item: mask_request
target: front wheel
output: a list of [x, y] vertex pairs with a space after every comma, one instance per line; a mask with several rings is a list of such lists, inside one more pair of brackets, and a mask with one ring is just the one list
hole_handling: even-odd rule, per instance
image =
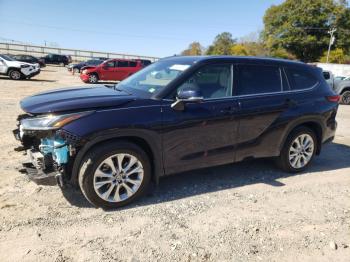
[[350, 91], [346, 91], [342, 94], [341, 99], [341, 103], [346, 105], [350, 105]]
[[300, 172], [306, 169], [311, 163], [316, 151], [317, 144], [317, 140], [314, 131], [306, 127], [300, 127], [291, 132], [291, 133], [288, 137], [283, 147], [280, 155], [277, 160], [277, 163], [284, 171], [293, 173]]
[[18, 70], [11, 70], [8, 74], [9, 77], [13, 80], [18, 80], [22, 79], [22, 73]]
[[88, 153], [84, 159], [79, 174], [79, 185], [84, 195], [90, 203], [97, 207], [108, 209], [121, 207], [126, 205], [138, 198], [146, 192], [151, 178], [151, 169], [148, 156], [143, 150], [134, 144], [125, 142], [118, 142], [105, 144], [98, 146]]
[[97, 75], [95, 74], [90, 74], [89, 77], [88, 82], [89, 80], [89, 83], [93, 84], [97, 83], [99, 79]]

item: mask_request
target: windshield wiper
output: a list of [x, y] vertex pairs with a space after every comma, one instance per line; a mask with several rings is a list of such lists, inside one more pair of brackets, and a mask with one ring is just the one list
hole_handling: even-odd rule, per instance
[[120, 92], [124, 92], [130, 95], [133, 94], [121, 88], [117, 87], [118, 82], [117, 84], [116, 82], [116, 85], [115, 83], [113, 87], [114, 89], [115, 90]]

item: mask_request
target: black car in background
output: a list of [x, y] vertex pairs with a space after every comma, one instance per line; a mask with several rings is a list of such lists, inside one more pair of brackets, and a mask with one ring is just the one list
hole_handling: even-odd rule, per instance
[[15, 55], [9, 55], [13, 58], [18, 61], [34, 64], [39, 64], [41, 68], [45, 67], [46, 66], [45, 61], [43, 58], [37, 58], [33, 56], [25, 54], [19, 54]]
[[140, 63], [144, 66], [142, 67], [145, 67], [151, 64], [152, 62], [150, 60], [144, 59], [136, 59], [142, 62]]
[[101, 59], [94, 59], [90, 60], [76, 64], [71, 64], [67, 67], [68, 71], [73, 71], [75, 73], [80, 73], [81, 69], [86, 66], [97, 66], [101, 64], [101, 63], [105, 61]]
[[67, 56], [66, 55], [54, 54], [49, 54], [43, 57], [43, 58], [46, 64], [54, 64], [64, 66], [68, 65], [70, 62]]
[[[186, 171], [237, 162], [247, 159], [272, 157], [284, 171], [293, 173], [305, 170], [311, 163], [315, 156], [321, 153], [322, 145], [334, 138], [337, 125], [336, 120], [339, 97], [328, 85], [323, 77], [321, 69], [297, 62], [275, 59], [221, 56], [172, 57], [159, 60], [127, 78], [115, 86], [100, 86], [55, 90], [28, 97], [21, 101], [21, 108], [26, 113], [19, 116], [18, 128], [14, 132], [16, 138], [22, 142], [23, 148], [30, 155], [31, 162], [25, 164], [29, 177], [37, 181], [56, 177], [61, 185], [68, 183], [78, 185], [86, 198], [95, 206], [109, 208], [124, 206], [144, 194], [151, 180], [157, 182], [159, 177]], [[216, 174], [211, 179], [217, 179]]]

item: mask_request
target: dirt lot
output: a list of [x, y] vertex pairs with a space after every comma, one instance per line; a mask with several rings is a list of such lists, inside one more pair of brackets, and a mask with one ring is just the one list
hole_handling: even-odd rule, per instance
[[38, 186], [18, 172], [23, 155], [12, 150], [18, 145], [11, 133], [20, 110], [18, 104], [21, 98], [37, 92], [64, 86], [84, 85], [77, 76], [72, 76], [64, 68], [46, 67], [40, 75], [29, 81], [12, 81], [0, 76], [0, 140], [0, 154], [2, 161], [0, 169], [0, 261], [248, 261], [350, 261], [350, 106], [341, 106], [338, 115], [339, 128], [334, 143], [327, 145], [308, 172], [293, 176], [280, 172], [270, 161], [258, 160], [182, 174], [161, 179], [159, 187], [155, 192], [137, 203], [119, 211], [107, 212], [91, 207], [79, 192], [69, 189], [62, 193], [58, 187]]

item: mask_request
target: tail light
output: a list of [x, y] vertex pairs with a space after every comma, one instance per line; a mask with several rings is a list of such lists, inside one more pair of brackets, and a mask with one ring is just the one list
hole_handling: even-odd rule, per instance
[[334, 95], [332, 96], [326, 96], [326, 99], [330, 102], [338, 103], [340, 100], [340, 95]]

